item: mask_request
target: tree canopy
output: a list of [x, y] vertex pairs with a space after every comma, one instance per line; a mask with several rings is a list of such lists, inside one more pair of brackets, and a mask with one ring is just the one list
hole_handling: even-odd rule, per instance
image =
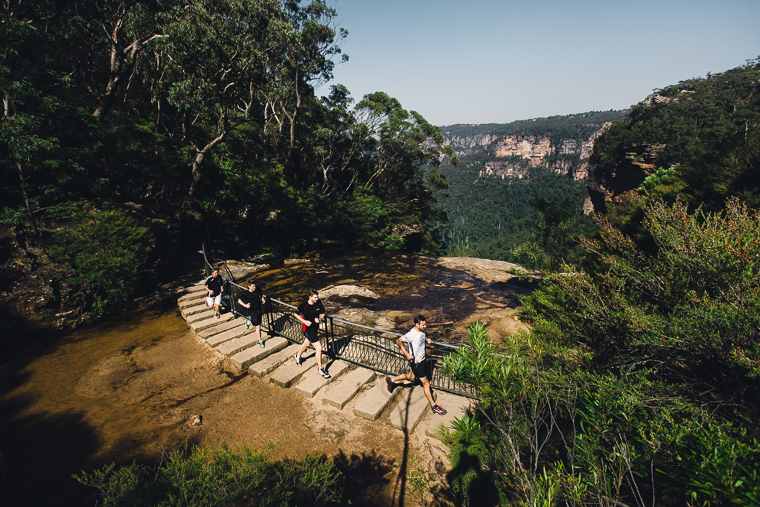
[[276, 251], [286, 254], [312, 247], [315, 237], [327, 242], [413, 248], [434, 252], [440, 247], [429, 231], [440, 218], [433, 210], [433, 190], [447, 184], [436, 168], [448, 153], [439, 129], [383, 92], [371, 93], [357, 103], [344, 86], [335, 83], [327, 97], [318, 97], [314, 89], [331, 81], [334, 66], [348, 61], [340, 46], [348, 32], [336, 26], [337, 11], [323, 1], [239, 0], [173, 2], [166, 0], [78, 0], [74, 1], [6, 2], [1, 6], [3, 49], [0, 55], [0, 89], [4, 104], [0, 127], [0, 169], [3, 175], [2, 218], [10, 228], [13, 243], [27, 249], [46, 249], [63, 236], [44, 232], [62, 227], [82, 228], [100, 221], [81, 218], [79, 210], [120, 212], [153, 219], [151, 237], [162, 238], [169, 229], [191, 242], [210, 236], [234, 255], [244, 256]]

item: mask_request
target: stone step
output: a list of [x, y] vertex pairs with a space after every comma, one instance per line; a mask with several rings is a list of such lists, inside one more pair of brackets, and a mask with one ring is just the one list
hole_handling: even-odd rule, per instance
[[201, 320], [207, 319], [211, 317], [214, 317], [215, 313], [213, 308], [206, 307], [204, 303], [204, 308], [200, 311], [193, 314], [185, 316], [187, 323], [191, 325]]
[[233, 318], [231, 313], [222, 314], [220, 318], [213, 317], [213, 312], [210, 317], [206, 318], [197, 321], [191, 322], [187, 322], [193, 331], [198, 332], [218, 325], [221, 323], [227, 322]]
[[246, 370], [254, 363], [260, 361], [266, 357], [287, 347], [288, 342], [285, 338], [279, 337], [274, 337], [267, 339], [263, 336], [265, 343], [265, 347], [261, 348], [256, 344], [229, 357], [232, 366], [235, 370], [236, 374], [240, 373]]
[[198, 332], [196, 332], [198, 336], [206, 340], [213, 336], [218, 334], [243, 325], [243, 321], [239, 319], [233, 319], [220, 323], [219, 325], [204, 329]]
[[423, 387], [420, 385], [414, 385], [410, 388], [401, 386], [397, 386], [394, 392], [399, 390], [403, 393], [400, 394], [401, 400], [391, 412], [389, 418], [391, 424], [394, 428], [399, 429], [407, 433], [412, 433], [428, 411], [431, 411], [430, 404], [425, 396]]
[[224, 342], [215, 347], [214, 350], [226, 356], [231, 356], [251, 347], [255, 345], [258, 349], [258, 340], [252, 332]]
[[292, 357], [299, 349], [300, 345], [293, 344], [280, 351], [252, 364], [248, 369], [249, 374], [258, 378], [262, 378], [267, 374], [271, 372], [287, 361], [293, 361]]
[[303, 362], [300, 367], [296, 364], [294, 359], [290, 358], [275, 370], [270, 377], [270, 382], [283, 388], [287, 388], [295, 384], [304, 374], [317, 375], [316, 370], [316, 361]]
[[326, 391], [323, 399], [323, 403], [337, 408], [342, 410], [356, 395], [362, 388], [366, 384], [374, 380], [376, 376], [375, 372], [366, 368], [360, 367], [349, 372], [327, 390]]
[[331, 375], [331, 379], [326, 379], [319, 375], [310, 374], [294, 387], [297, 393], [308, 398], [313, 398], [316, 393], [325, 386], [341, 376], [349, 369], [349, 363], [340, 360], [336, 360], [328, 363], [323, 363], [327, 372]]
[[205, 287], [202, 282], [192, 286], [185, 289], [185, 293], [178, 299], [178, 304], [186, 301], [191, 300], [197, 299], [201, 297], [205, 298], [207, 294], [207, 291]]
[[197, 300], [191, 300], [179, 305], [180, 311], [183, 317], [186, 318], [197, 313], [199, 313], [207, 309], [208, 307], [206, 303], [205, 298]]
[[398, 387], [392, 394], [387, 391], [385, 378], [381, 377], [379, 381], [366, 393], [354, 408], [353, 412], [357, 416], [374, 421], [379, 417], [383, 411], [393, 400], [399, 392]]
[[447, 414], [442, 416], [434, 414], [428, 417], [425, 432], [426, 435], [441, 440], [442, 436], [438, 430], [442, 424], [447, 431], [451, 431], [453, 428], [452, 424], [454, 420], [462, 417], [473, 405], [473, 400], [465, 397], [456, 395], [449, 393], [436, 393], [436, 402], [447, 410]]
[[230, 327], [224, 331], [211, 336], [205, 340], [210, 347], [215, 348], [228, 341], [243, 336], [246, 332], [243, 322], [239, 320], [233, 320], [234, 326]]

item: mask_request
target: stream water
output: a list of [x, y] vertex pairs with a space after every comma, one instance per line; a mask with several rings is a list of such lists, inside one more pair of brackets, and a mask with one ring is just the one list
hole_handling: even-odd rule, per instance
[[[122, 463], [135, 459], [155, 460], [158, 456], [157, 441], [170, 448], [185, 442], [209, 443], [261, 441], [265, 438], [290, 442], [289, 453], [328, 452], [331, 438], [304, 444], [298, 437], [301, 427], [272, 426], [267, 422], [285, 412], [295, 421], [308, 416], [297, 396], [246, 378], [234, 380], [222, 371], [210, 353], [194, 339], [174, 306], [135, 311], [71, 331], [37, 339], [0, 363], [0, 449], [4, 463], [0, 487], [0, 506], [31, 505], [82, 505], [93, 492], [71, 479], [71, 474], [115, 461]], [[330, 298], [328, 311], [359, 306], [387, 314], [401, 332], [417, 312], [427, 314], [430, 322], [461, 322], [477, 309], [516, 306], [519, 288], [508, 284], [486, 282], [465, 271], [442, 268], [430, 257], [371, 251], [331, 257], [300, 264], [275, 265], [254, 275], [265, 293], [290, 304], [300, 304], [309, 287], [320, 289], [346, 283], [368, 288], [380, 296], [377, 300], [353, 296]], [[231, 404], [241, 406], [241, 413], [255, 413], [259, 420], [252, 423], [251, 416], [217, 422], [215, 433], [202, 436], [185, 423], [192, 413], [209, 413]], [[369, 441], [350, 444], [367, 453], [391, 444]], [[436, 340], [456, 341], [458, 335], [438, 330]], [[391, 446], [383, 451], [391, 456], [395, 451]]]

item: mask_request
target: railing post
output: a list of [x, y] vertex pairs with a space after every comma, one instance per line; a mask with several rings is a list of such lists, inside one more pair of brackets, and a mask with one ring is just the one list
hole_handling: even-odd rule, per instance
[[326, 349], [332, 360], [335, 356], [333, 353], [332, 347], [333, 339], [332, 341], [333, 333], [333, 322], [332, 317], [328, 316], [324, 326], [325, 332]]

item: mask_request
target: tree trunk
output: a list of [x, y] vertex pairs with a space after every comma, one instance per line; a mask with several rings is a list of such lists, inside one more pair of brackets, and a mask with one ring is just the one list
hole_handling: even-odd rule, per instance
[[20, 161], [16, 158], [16, 163], [19, 175], [20, 181], [20, 186], [22, 194], [29, 217], [30, 220], [35, 233], [35, 235], [39, 236], [39, 230], [36, 219], [35, 219], [28, 196], [26, 189], [27, 185], [24, 176], [23, 167]]
[[[99, 119], [106, 115], [113, 105], [118, 91], [122, 82], [127, 78], [132, 75], [140, 53], [146, 48], [148, 43], [152, 40], [158, 38], [167, 37], [164, 35], [154, 35], [145, 39], [133, 41], [134, 42], [120, 51], [112, 41], [111, 60], [111, 70], [106, 88], [100, 99], [97, 107], [93, 114], [94, 117]], [[118, 22], [114, 29], [113, 39], [114, 41], [121, 24]]]
[[201, 168], [203, 160], [208, 152], [225, 137], [227, 131], [223, 131], [217, 138], [215, 138], [201, 149], [198, 149], [197, 146], [193, 145], [196, 151], [196, 155], [194, 158], [191, 168], [191, 174], [192, 176], [190, 188], [188, 195], [189, 198], [194, 198], [196, 195], [200, 181], [203, 175]]

